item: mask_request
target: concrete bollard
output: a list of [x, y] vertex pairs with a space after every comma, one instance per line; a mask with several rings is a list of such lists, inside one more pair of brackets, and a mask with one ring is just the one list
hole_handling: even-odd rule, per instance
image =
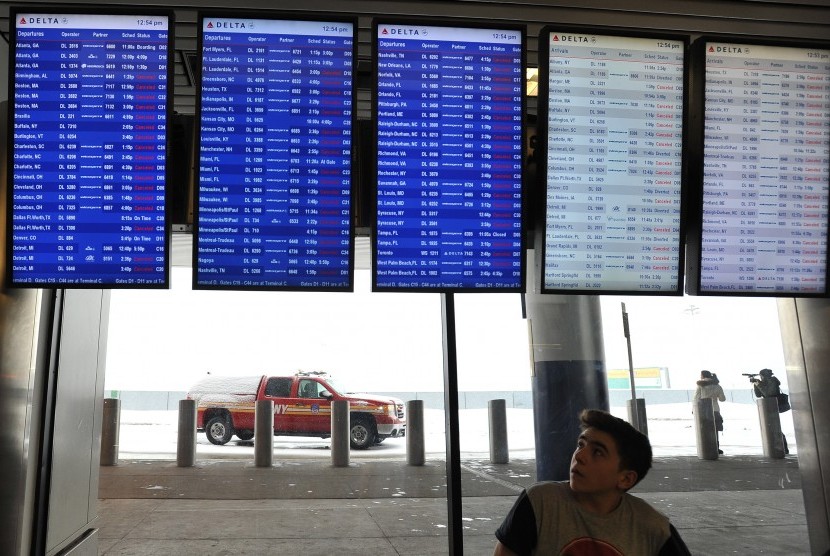
[[701, 398], [696, 403], [694, 411], [697, 446], [697, 450], [699, 459], [708, 460], [718, 460], [718, 448], [717, 433], [714, 415], [714, 411], [712, 399], [708, 398]]
[[423, 400], [411, 400], [406, 402], [406, 416], [407, 420], [406, 441], [407, 464], [411, 466], [421, 466], [425, 464], [425, 446], [424, 423], [424, 404]]
[[488, 400], [489, 432], [490, 454], [490, 462], [494, 464], [507, 464], [509, 460], [506, 409], [506, 401], [503, 399]]
[[105, 466], [113, 466], [117, 464], [119, 451], [120, 407], [120, 400], [115, 398], [104, 398], [103, 403], [102, 432], [100, 465]]
[[626, 402], [629, 421], [638, 431], [647, 436], [648, 436], [648, 429], [645, 399], [643, 398], [636, 398], [637, 417], [635, 420], [634, 410], [635, 406], [630, 398]]
[[196, 434], [197, 412], [196, 400], [183, 399], [179, 401], [178, 410], [177, 459], [177, 467], [190, 467], [195, 465], [196, 455]]
[[336, 467], [348, 467], [350, 458], [350, 426], [349, 407], [350, 405], [348, 400], [333, 400], [331, 403], [331, 457], [332, 465]]
[[254, 440], [254, 458], [256, 467], [271, 467], [273, 463], [274, 414], [274, 405], [273, 400], [257, 400], [255, 407]]
[[784, 459], [785, 453], [778, 409], [778, 400], [774, 397], [764, 397], [756, 400], [759, 416], [763, 450], [764, 456], [773, 459]]

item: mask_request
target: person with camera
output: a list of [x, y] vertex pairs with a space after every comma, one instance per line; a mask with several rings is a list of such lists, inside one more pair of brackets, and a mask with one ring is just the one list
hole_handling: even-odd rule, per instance
[[773, 370], [766, 368], [759, 371], [760, 379], [754, 377], [749, 380], [753, 383], [753, 386], [756, 397], [760, 398], [765, 397], [777, 397], [780, 392], [780, 382], [778, 378], [773, 375]]
[[[779, 379], [773, 375], [773, 370], [766, 368], [759, 370], [760, 379], [750, 375], [750, 381], [752, 382], [755, 395], [758, 398], [778, 398], [781, 394]], [[782, 432], [782, 437], [785, 454], [789, 454], [786, 438]], [[779, 412], [785, 410], [779, 407]]]
[[[693, 408], [697, 406], [697, 400], [708, 398], [712, 399], [716, 429], [717, 433], [724, 430], [723, 423], [723, 419], [720, 412], [719, 401], [725, 401], [726, 399], [723, 389], [720, 385], [717, 375], [707, 370], [702, 370], [700, 378], [697, 382], [697, 388], [693, 400]], [[717, 438], [718, 448], [718, 454], [724, 453], [719, 446], [719, 438]]]

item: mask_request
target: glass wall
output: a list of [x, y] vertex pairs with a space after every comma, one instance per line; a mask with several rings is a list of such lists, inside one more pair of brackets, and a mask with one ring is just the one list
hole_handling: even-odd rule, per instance
[[[370, 549], [389, 554], [446, 554], [449, 528], [440, 295], [370, 293], [368, 272], [358, 269], [356, 293], [292, 293], [191, 291], [189, 267], [175, 267], [171, 291], [113, 290], [105, 389], [122, 403], [119, 466], [101, 470], [102, 516], [147, 511], [146, 517], [124, 529], [103, 527], [103, 545], [120, 549], [143, 546], [172, 553], [180, 546], [203, 548], [213, 532], [189, 524], [233, 511], [235, 525], [249, 541], [225, 540], [232, 546], [261, 546], [263, 550], [322, 550], [338, 541], [346, 552]], [[695, 484], [713, 486], [700, 477], [691, 404], [701, 368], [717, 373], [728, 399], [720, 405], [726, 423], [719, 439], [725, 453], [720, 491], [736, 500], [750, 490], [777, 488], [791, 511], [791, 530], [804, 532], [797, 459], [791, 455], [768, 473], [735, 474], [735, 469], [758, 469], [762, 448], [757, 412], [747, 374], [771, 367], [787, 391], [774, 299], [604, 297], [600, 298], [611, 413], [627, 419], [626, 402], [629, 398], [627, 343], [622, 331], [621, 302], [628, 312], [637, 395], [646, 399], [649, 433], [655, 456], [654, 470], [634, 491], [675, 520], [690, 546], [698, 546], [713, 534], [705, 525], [689, 523], [680, 499], [706, 505]], [[458, 388], [462, 539], [466, 554], [488, 554], [495, 543], [494, 533], [521, 490], [536, 481], [535, 448], [527, 325], [518, 294], [455, 294]], [[176, 455], [177, 404], [194, 384], [205, 377], [292, 376], [299, 371], [331, 373], [339, 389], [424, 403], [424, 466], [407, 466], [407, 438], [387, 438], [365, 450], [351, 450], [349, 467], [333, 468], [329, 437], [275, 435], [273, 468], [255, 468], [253, 442], [235, 436], [223, 446], [211, 443], [204, 432], [198, 433], [196, 467], [182, 470], [171, 467]], [[509, 462], [491, 462], [488, 403], [504, 399]], [[783, 413], [780, 420], [792, 454], [797, 453], [791, 413]], [[148, 505], [135, 509], [136, 499], [147, 499]], [[782, 469], [788, 479], [779, 486]], [[742, 545], [758, 547], [748, 538]]]
[[[133, 517], [128, 525], [102, 527], [102, 546], [116, 550], [149, 550], [167, 554], [210, 552], [210, 539], [219, 534], [225, 546], [262, 553], [315, 553], [442, 554], [447, 552], [447, 519], [440, 296], [423, 294], [371, 294], [367, 270], [357, 270], [355, 293], [316, 293], [192, 291], [189, 267], [174, 267], [171, 291], [112, 291], [106, 383], [107, 395], [121, 399], [119, 465], [101, 470], [102, 515], [115, 517], [124, 511]], [[409, 400], [424, 401], [425, 465], [407, 466], [407, 441], [382, 414], [368, 427], [377, 437], [368, 449], [350, 449], [347, 467], [334, 467], [325, 400], [302, 398], [302, 391], [290, 391], [279, 408], [275, 399], [275, 426], [293, 420], [292, 428], [273, 437], [273, 467], [260, 469], [254, 466], [254, 441], [244, 425], [237, 425], [227, 443], [211, 442], [206, 431], [197, 433], [197, 456], [194, 468], [176, 469], [178, 402], [200, 382], [213, 385], [199, 405], [228, 408], [235, 419], [248, 411], [262, 375], [298, 383], [321, 380], [349, 399], [353, 412], [392, 411], [398, 418]]]
[[[532, 484], [536, 479], [535, 446], [531, 391], [531, 371], [529, 355], [527, 321], [523, 319], [521, 295], [517, 294], [461, 294], [455, 296], [457, 344], [463, 523], [463, 538], [465, 554], [490, 554], [495, 546], [494, 532], [508, 512], [521, 489]], [[505, 464], [491, 462], [490, 406], [494, 406], [494, 418], [504, 415], [509, 462]], [[501, 445], [494, 445], [496, 462], [502, 454]], [[494, 442], [503, 437], [498, 434], [492, 438]], [[504, 413], [497, 409], [503, 404]]]

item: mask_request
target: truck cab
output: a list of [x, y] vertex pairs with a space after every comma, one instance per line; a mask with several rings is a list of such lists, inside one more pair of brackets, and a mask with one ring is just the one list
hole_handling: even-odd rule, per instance
[[247, 391], [245, 386], [230, 386], [237, 382], [233, 379], [205, 379], [193, 387], [187, 398], [197, 399], [197, 427], [205, 432], [209, 442], [216, 444], [226, 444], [234, 434], [242, 440], [250, 440], [253, 436], [255, 401], [270, 400], [274, 402], [274, 435], [327, 437], [331, 436], [331, 401], [346, 400], [350, 402], [350, 443], [354, 449], [365, 449], [390, 437], [403, 437], [406, 429], [403, 400], [380, 396], [342, 392], [328, 374], [323, 372], [300, 372], [290, 376], [262, 376], [255, 387], [253, 379], [238, 379], [239, 384], [248, 384]]

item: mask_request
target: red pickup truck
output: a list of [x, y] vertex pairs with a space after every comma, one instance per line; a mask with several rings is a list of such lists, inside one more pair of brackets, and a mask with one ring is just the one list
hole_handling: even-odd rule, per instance
[[290, 376], [225, 377], [209, 376], [193, 386], [186, 398], [197, 401], [197, 430], [205, 432], [208, 439], [213, 444], [224, 445], [235, 435], [242, 440], [250, 440], [254, 437], [255, 402], [259, 400], [274, 400], [274, 435], [305, 436], [328, 438], [331, 434], [331, 400], [346, 400], [350, 402], [350, 443], [354, 449], [366, 449], [390, 437], [403, 437], [406, 429], [404, 405], [400, 399], [342, 392], [337, 389], [328, 374], [319, 372], [303, 372]]

